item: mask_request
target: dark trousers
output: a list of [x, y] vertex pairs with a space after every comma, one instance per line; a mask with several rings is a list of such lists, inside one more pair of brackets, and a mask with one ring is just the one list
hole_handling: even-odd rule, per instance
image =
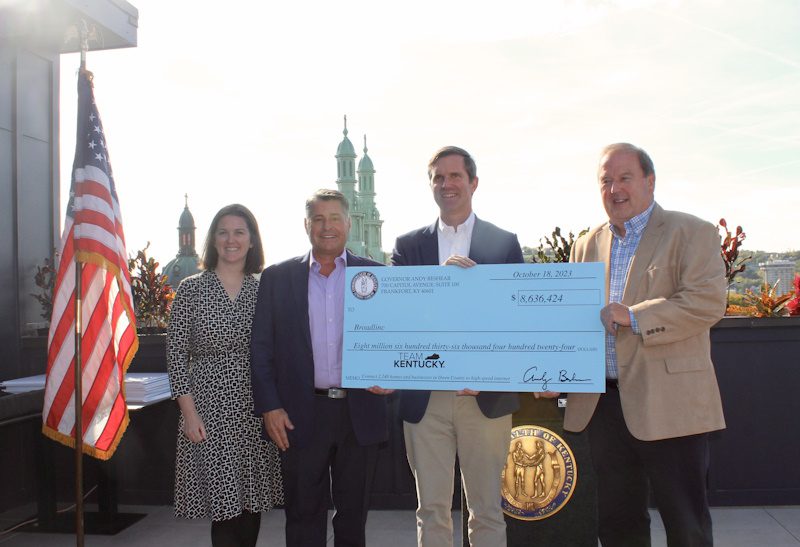
[[236, 517], [226, 520], [212, 522], [211, 534], [213, 547], [255, 547], [257, 540], [260, 527], [261, 517], [261, 513], [252, 513], [245, 511]]
[[359, 446], [353, 430], [346, 399], [332, 399], [322, 396], [314, 396], [314, 430], [309, 444], [301, 448], [292, 446], [282, 454], [286, 520], [286, 546], [291, 547], [324, 547], [327, 542], [327, 520], [329, 495], [333, 502], [335, 513], [333, 518], [334, 542], [335, 547], [365, 547], [365, 531], [370, 491], [377, 455], [377, 445]]
[[706, 483], [709, 460], [707, 433], [655, 441], [640, 441], [629, 433], [623, 417], [618, 389], [609, 388], [607, 393], [602, 395], [588, 428], [589, 441], [598, 484], [599, 534], [603, 547], [650, 547], [650, 520], [648, 511], [649, 483], [665, 527], [669, 547], [708, 547], [713, 545], [712, 525], [708, 504]]

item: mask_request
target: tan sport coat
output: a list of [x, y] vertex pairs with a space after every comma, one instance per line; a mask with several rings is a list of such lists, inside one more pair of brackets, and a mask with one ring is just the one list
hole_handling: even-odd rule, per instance
[[[715, 372], [710, 356], [709, 328], [724, 315], [726, 303], [726, 285], [718, 232], [713, 225], [688, 214], [664, 210], [656, 203], [631, 264], [621, 302], [631, 308], [638, 323], [641, 334], [635, 334], [630, 327], [620, 327], [616, 339], [620, 397], [625, 421], [631, 434], [638, 439], [648, 441], [684, 436], [722, 429], [725, 425]], [[612, 233], [607, 223], [582, 236], [574, 245], [571, 255], [572, 262], [605, 262], [608, 283]], [[581, 431], [587, 426], [593, 414], [600, 395], [572, 393], [568, 397], [564, 428], [570, 431]]]

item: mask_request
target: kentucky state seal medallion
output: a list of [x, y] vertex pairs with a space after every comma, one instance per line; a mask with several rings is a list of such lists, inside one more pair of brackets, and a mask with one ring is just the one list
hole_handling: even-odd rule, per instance
[[360, 300], [366, 300], [372, 298], [376, 293], [378, 289], [378, 279], [372, 272], [366, 271], [360, 271], [352, 278], [351, 285], [351, 290], [353, 295]]
[[539, 520], [544, 519], [556, 513], [566, 505], [573, 493], [577, 478], [577, 470], [573, 453], [564, 440], [550, 430], [534, 425], [525, 425], [512, 428], [510, 446], [506, 464], [501, 474], [501, 503], [504, 513], [515, 518], [523, 520]]

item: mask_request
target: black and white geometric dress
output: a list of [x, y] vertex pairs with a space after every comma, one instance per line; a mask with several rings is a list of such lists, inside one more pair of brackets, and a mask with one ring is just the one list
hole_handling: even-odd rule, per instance
[[183, 417], [180, 418], [177, 442], [175, 495], [175, 515], [184, 518], [210, 518], [215, 521], [233, 518], [244, 511], [261, 512], [283, 502], [283, 491], [278, 450], [273, 442], [261, 438], [262, 421], [254, 416], [250, 369], [250, 332], [258, 293], [258, 279], [246, 274], [240, 293], [232, 302], [214, 271], [205, 271], [183, 280], [172, 303], [167, 342], [167, 362], [172, 398], [191, 393], [198, 412], [205, 425], [207, 440], [193, 444], [183, 434]]

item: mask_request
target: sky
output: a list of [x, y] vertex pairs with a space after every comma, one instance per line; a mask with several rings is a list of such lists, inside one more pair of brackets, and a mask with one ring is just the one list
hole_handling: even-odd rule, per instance
[[[349, 134], [360, 160], [364, 133], [375, 168], [376, 201], [383, 223], [383, 249], [390, 252], [396, 236], [434, 221], [437, 214], [426, 176], [427, 160], [438, 147], [452, 144], [468, 149], [477, 162], [479, 184], [472, 203], [477, 215], [517, 234], [522, 245], [534, 247], [557, 226], [574, 232], [606, 221], [596, 180], [599, 149], [612, 142], [628, 141], [646, 149], [656, 164], [656, 201], [665, 208], [686, 211], [716, 224], [721, 217], [746, 231], [745, 249], [779, 252], [800, 249], [800, 4], [797, 0], [503, 1], [440, 0], [305, 2], [175, 2], [131, 0], [139, 12], [137, 48], [89, 52], [86, 67], [95, 74], [95, 95], [104, 125], [131, 255], [150, 242], [150, 254], [164, 265], [178, 252], [177, 226], [186, 193], [197, 227], [197, 247], [200, 252], [211, 217], [224, 205], [238, 201], [251, 209], [258, 218], [268, 265], [305, 252], [310, 248], [303, 226], [305, 198], [320, 187], [336, 188], [336, 151], [347, 114]], [[61, 143], [62, 213], [66, 204], [74, 149], [77, 53], [61, 59]]]

